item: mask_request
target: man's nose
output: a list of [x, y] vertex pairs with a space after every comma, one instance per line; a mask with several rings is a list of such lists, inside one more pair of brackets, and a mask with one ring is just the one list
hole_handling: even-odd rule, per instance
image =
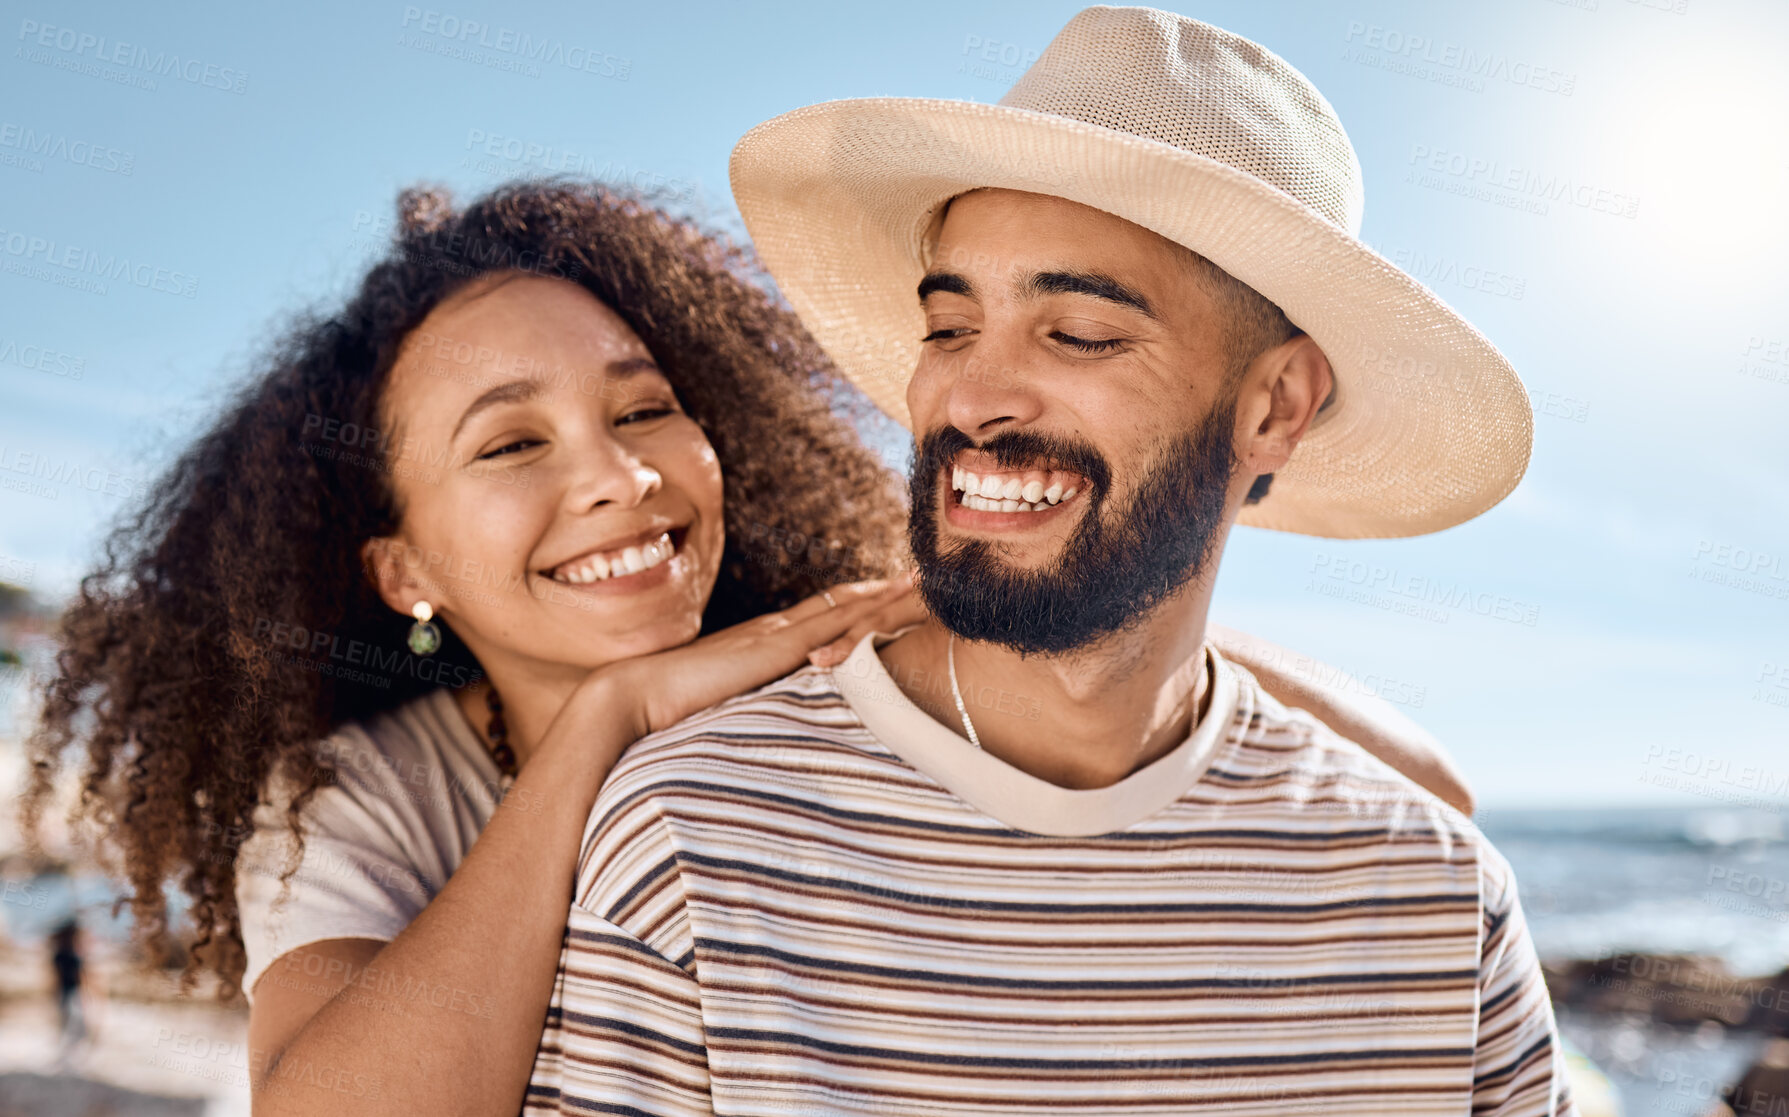
[[945, 418], [958, 429], [975, 436], [993, 433], [1007, 426], [1027, 424], [1039, 418], [1044, 404], [1024, 373], [1023, 346], [1001, 339], [989, 338], [985, 333], [980, 343], [963, 352], [943, 355], [944, 359], [935, 367], [936, 374], [944, 378]]

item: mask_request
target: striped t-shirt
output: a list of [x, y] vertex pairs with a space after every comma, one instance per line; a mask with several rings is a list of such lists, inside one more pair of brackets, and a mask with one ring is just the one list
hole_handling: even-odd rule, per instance
[[598, 797], [585, 835], [558, 975], [526, 1102], [527, 1113], [792, 1115], [1555, 1114], [1570, 1112], [1554, 1020], [1507, 864], [1468, 820], [1303, 712], [1277, 704], [1246, 671], [1210, 653], [1210, 711], [1178, 748], [1108, 788], [1076, 791], [1041, 781], [975, 748], [901, 695], [873, 650], [888, 637], [873, 633], [836, 669], [807, 668], [642, 740], [621, 759]]

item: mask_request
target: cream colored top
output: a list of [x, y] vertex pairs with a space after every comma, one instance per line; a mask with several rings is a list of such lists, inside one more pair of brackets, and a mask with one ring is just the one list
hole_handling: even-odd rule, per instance
[[303, 855], [282, 901], [280, 876], [294, 849], [285, 815], [291, 788], [276, 786], [254, 813], [255, 832], [243, 843], [238, 861], [236, 891], [247, 961], [242, 986], [251, 1001], [254, 983], [279, 956], [313, 942], [344, 937], [389, 941], [398, 935], [440, 891], [472, 847], [510, 784], [444, 687], [366, 721], [346, 723], [322, 743], [340, 773], [337, 784], [318, 789], [302, 812]]

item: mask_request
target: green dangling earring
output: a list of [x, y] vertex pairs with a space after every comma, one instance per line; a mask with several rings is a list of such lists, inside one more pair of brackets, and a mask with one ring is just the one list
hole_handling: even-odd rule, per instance
[[418, 601], [413, 607], [412, 613], [416, 621], [409, 631], [407, 641], [410, 650], [416, 655], [423, 656], [431, 655], [439, 648], [441, 640], [439, 629], [430, 622], [433, 612], [431, 605], [426, 601]]

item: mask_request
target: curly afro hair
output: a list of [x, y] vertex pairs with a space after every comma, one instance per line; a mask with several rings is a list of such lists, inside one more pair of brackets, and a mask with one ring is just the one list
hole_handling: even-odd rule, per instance
[[[59, 654], [27, 752], [33, 765], [23, 802], [26, 832], [35, 835], [64, 760], [78, 743], [86, 749], [77, 816], [99, 832], [126, 883], [139, 941], [162, 961], [174, 946], [164, 885], [174, 880], [189, 899], [196, 935], [182, 978], [189, 986], [201, 967], [217, 973], [223, 998], [237, 992], [245, 963], [234, 888], [236, 858], [268, 776], [279, 765], [300, 789], [287, 814], [296, 834], [300, 808], [333, 771], [318, 745], [338, 724], [405, 703], [448, 679], [479, 680], [477, 663], [449, 629], [425, 673], [402, 647], [408, 622], [381, 602], [359, 549], [365, 540], [393, 534], [400, 513], [385, 469], [309, 451], [305, 424], [322, 415], [377, 431], [382, 389], [408, 333], [442, 300], [480, 275], [517, 270], [575, 281], [616, 311], [644, 342], [716, 451], [725, 476], [726, 552], [704, 619], [704, 632], [790, 605], [834, 582], [886, 575], [906, 563], [904, 485], [859, 438], [850, 419], [872, 410], [840, 377], [744, 250], [631, 196], [591, 183], [564, 180], [505, 185], [458, 211], [440, 190], [404, 192], [391, 246], [340, 311], [303, 315], [213, 423], [116, 526], [61, 622]], [[289, 643], [270, 639], [273, 619], [281, 633], [306, 632], [391, 650], [389, 679], [372, 686], [294, 662]]]

